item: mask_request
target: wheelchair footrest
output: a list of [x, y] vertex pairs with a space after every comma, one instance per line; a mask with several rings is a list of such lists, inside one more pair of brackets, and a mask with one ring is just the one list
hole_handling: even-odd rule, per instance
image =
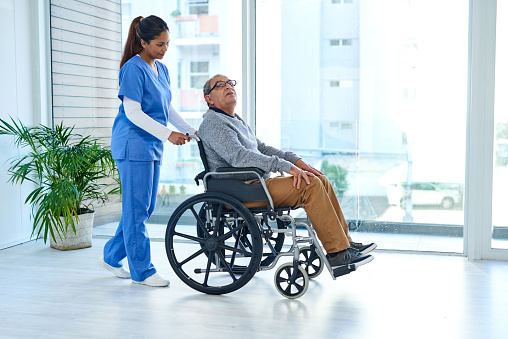
[[356, 270], [356, 266], [353, 264], [348, 264], [350, 265], [345, 265], [337, 267], [333, 269], [333, 273], [335, 278], [351, 273], [351, 272]]

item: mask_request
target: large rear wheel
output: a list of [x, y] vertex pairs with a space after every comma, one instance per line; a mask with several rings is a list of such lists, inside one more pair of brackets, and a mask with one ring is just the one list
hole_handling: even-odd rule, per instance
[[201, 292], [211, 294], [223, 294], [232, 292], [244, 286], [258, 270], [262, 256], [262, 241], [259, 229], [253, 215], [244, 205], [234, 198], [218, 193], [204, 193], [190, 198], [183, 202], [173, 213], [168, 223], [165, 240], [168, 259], [173, 269], [182, 281], [192, 288]]

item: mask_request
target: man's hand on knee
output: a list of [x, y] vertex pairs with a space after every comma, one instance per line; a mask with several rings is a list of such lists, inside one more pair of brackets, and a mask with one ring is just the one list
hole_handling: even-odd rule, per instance
[[297, 160], [294, 165], [299, 168], [303, 170], [311, 173], [318, 176], [323, 175], [324, 175], [324, 173], [309, 165], [302, 159], [301, 158]]
[[290, 170], [288, 174], [293, 175], [293, 187], [295, 187], [300, 190], [302, 179], [308, 184], [310, 184], [310, 180], [309, 177], [313, 177], [314, 175], [313, 173], [307, 172], [307, 173], [303, 170], [294, 165], [293, 165]]

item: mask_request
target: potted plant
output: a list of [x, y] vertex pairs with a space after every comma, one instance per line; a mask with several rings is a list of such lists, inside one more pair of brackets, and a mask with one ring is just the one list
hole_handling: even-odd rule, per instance
[[49, 236], [51, 247], [63, 250], [91, 247], [94, 210], [93, 203], [98, 202], [105, 204], [110, 194], [119, 194], [120, 188], [116, 167], [109, 147], [105, 147], [95, 138], [74, 133], [74, 127], [66, 127], [62, 123], [52, 128], [41, 125], [30, 127], [25, 126], [21, 121], [11, 118], [11, 124], [0, 118], [0, 135], [13, 136], [15, 145], [19, 148], [28, 147], [28, 154], [15, 157], [10, 161], [8, 172], [10, 176], [9, 181], [13, 183], [33, 182], [36, 188], [27, 195], [25, 203], [30, 203], [33, 222], [32, 236], [43, 237], [45, 244]]

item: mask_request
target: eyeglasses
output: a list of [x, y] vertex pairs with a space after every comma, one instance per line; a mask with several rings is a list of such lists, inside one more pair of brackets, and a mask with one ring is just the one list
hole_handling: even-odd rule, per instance
[[213, 89], [222, 87], [226, 86], [226, 84], [230, 85], [231, 87], [235, 87], [237, 83], [237, 81], [235, 80], [230, 80], [226, 81], [217, 81], [213, 87], [208, 91], [206, 95], [208, 95]]

